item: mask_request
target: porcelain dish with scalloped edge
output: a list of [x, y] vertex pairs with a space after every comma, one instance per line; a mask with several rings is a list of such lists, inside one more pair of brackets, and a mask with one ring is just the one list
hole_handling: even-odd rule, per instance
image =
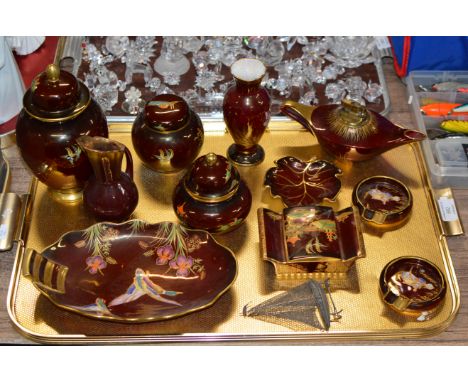
[[150, 224], [140, 220], [131, 220], [120, 224], [108, 223], [98, 223], [84, 230], [69, 232], [40, 253], [29, 249], [23, 265], [23, 274], [32, 279], [34, 285], [57, 306], [89, 317], [131, 323], [164, 320], [196, 311], [212, 305], [233, 283], [237, 274], [237, 262], [232, 252], [219, 244], [207, 231], [187, 229], [177, 223], [165, 222]]
[[280, 197], [285, 205], [289, 207], [312, 205], [321, 203], [324, 200], [334, 201], [341, 188], [341, 181], [337, 178], [342, 174], [342, 170], [333, 164], [324, 160], [318, 160], [314, 159], [307, 161], [303, 161], [297, 158], [291, 156], [287, 156], [275, 161], [276, 167], [272, 167], [267, 171], [265, 176], [264, 185], [270, 188], [271, 195]]

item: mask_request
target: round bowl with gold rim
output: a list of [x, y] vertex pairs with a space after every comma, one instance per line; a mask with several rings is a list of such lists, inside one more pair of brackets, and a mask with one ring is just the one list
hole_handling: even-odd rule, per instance
[[397, 227], [404, 223], [409, 217], [413, 203], [412, 195], [408, 187], [398, 180], [394, 178], [386, 176], [373, 176], [362, 180], [355, 186], [352, 195], [353, 202], [359, 209], [363, 221], [376, 227], [384, 228]]
[[385, 266], [380, 274], [379, 285], [381, 296], [385, 304], [400, 313], [419, 316], [424, 312], [428, 315], [438, 307], [445, 297], [446, 291], [446, 280], [441, 270], [433, 263], [423, 258], [410, 256], [395, 258]]

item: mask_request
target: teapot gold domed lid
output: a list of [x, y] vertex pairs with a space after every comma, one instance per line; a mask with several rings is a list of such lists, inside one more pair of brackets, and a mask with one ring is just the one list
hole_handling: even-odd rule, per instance
[[83, 112], [89, 104], [91, 99], [88, 88], [80, 82], [69, 72], [62, 70], [55, 64], [51, 64], [47, 66], [46, 70], [34, 78], [30, 88], [26, 93], [23, 99], [24, 110], [33, 118], [46, 122], [59, 122], [74, 118]]
[[173, 132], [185, 126], [189, 118], [190, 110], [186, 101], [182, 98], [173, 94], [161, 94], [156, 96], [146, 104], [144, 111], [144, 118], [147, 124], [158, 132], [165, 133]]
[[199, 157], [194, 163], [190, 171], [185, 178], [185, 188], [191, 197], [197, 200], [205, 202], [220, 202], [228, 199], [234, 195], [237, 191], [239, 186], [240, 176], [237, 170], [225, 157], [210, 152], [209, 154]]

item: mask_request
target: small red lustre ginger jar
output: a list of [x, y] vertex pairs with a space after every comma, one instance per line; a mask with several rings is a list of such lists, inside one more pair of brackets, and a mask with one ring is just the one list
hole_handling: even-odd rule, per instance
[[191, 228], [202, 229], [212, 233], [224, 233], [235, 229], [244, 221], [250, 211], [252, 200], [250, 191], [245, 183], [240, 177], [238, 170], [223, 156], [210, 153], [197, 159], [191, 169], [179, 183], [176, 188], [173, 195], [173, 207], [177, 216], [183, 224]]
[[135, 151], [144, 164], [155, 171], [163, 173], [175, 173], [188, 168], [198, 155], [201, 149], [204, 139], [204, 132], [202, 123], [198, 115], [191, 109], [183, 98], [172, 94], [160, 94], [147, 103], [143, 111], [137, 116], [132, 128], [132, 140]]

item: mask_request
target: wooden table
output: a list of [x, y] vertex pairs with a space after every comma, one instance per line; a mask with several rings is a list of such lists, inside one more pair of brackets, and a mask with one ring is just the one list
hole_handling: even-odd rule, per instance
[[[359, 341], [347, 342], [345, 344], [367, 345], [468, 345], [468, 238], [464, 236], [447, 238], [460, 289], [461, 297], [461, 305], [457, 318], [447, 330], [438, 336], [416, 340]], [[6, 307], [7, 292], [15, 254], [16, 246], [11, 251], [0, 253], [0, 343], [23, 344], [32, 344], [35, 343], [25, 338], [15, 330], [9, 319]], [[395, 74], [391, 63], [387, 62], [383, 64], [391, 102], [391, 112], [388, 116], [390, 120], [409, 128], [414, 127], [409, 107], [407, 103], [406, 87]], [[12, 176], [10, 192], [23, 193], [27, 192], [31, 176], [29, 172], [25, 167], [19, 155], [17, 147], [13, 145], [3, 150], [4, 155], [9, 162]], [[453, 190], [453, 191], [462, 221], [465, 222], [464, 228], [468, 233], [468, 189], [464, 190]], [[344, 344], [344, 341], [332, 341], [326, 343]], [[323, 345], [320, 341], [318, 344]]]

